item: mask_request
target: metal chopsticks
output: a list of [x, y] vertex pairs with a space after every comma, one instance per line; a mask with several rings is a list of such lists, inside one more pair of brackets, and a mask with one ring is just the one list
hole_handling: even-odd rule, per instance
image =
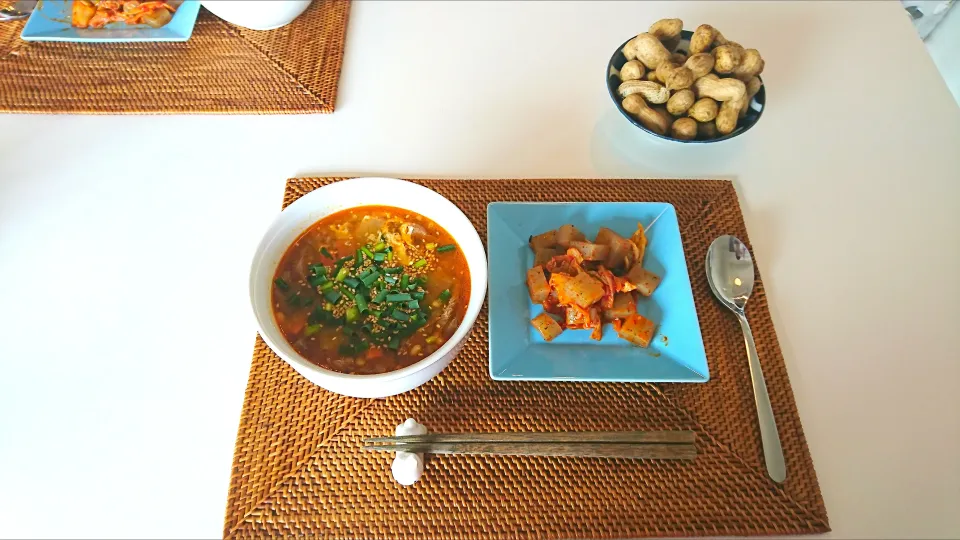
[[696, 457], [695, 433], [691, 431], [661, 431], [647, 432], [635, 431], [631, 432], [585, 432], [436, 434], [398, 437], [378, 437], [365, 439], [363, 449], [373, 451], [405, 451], [414, 453], [516, 455], [645, 459], [673, 459], [690, 460]]

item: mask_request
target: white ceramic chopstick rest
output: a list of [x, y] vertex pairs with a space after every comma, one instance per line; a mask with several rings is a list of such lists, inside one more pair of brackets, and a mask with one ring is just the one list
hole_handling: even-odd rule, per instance
[[[398, 451], [394, 460], [391, 468], [394, 479], [399, 483], [403, 485], [412, 485], [422, 476], [424, 468], [424, 458], [422, 454]], [[395, 433], [396, 437], [418, 435], [427, 435], [427, 428], [412, 418], [408, 418], [405, 422], [397, 426]]]

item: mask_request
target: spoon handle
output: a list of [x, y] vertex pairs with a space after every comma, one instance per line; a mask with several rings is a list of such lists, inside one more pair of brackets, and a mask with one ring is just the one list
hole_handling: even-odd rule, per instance
[[751, 329], [744, 314], [737, 312], [737, 316], [743, 332], [749, 359], [750, 372], [754, 392], [765, 462], [768, 474], [772, 480], [778, 483], [782, 483], [786, 476], [785, 461], [778, 431], [760, 363]]

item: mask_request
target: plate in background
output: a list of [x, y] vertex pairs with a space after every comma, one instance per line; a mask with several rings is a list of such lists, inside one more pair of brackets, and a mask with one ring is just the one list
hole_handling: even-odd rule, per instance
[[127, 25], [123, 23], [112, 23], [100, 29], [80, 29], [71, 26], [72, 0], [43, 0], [34, 10], [22, 31], [21, 38], [27, 41], [63, 41], [96, 43], [115, 42], [187, 41], [191, 36], [200, 7], [199, 0], [185, 0], [174, 14], [171, 22], [160, 28], [153, 28], [146, 25]]
[[[489, 276], [489, 367], [491, 377], [498, 380], [535, 380], [625, 382], [706, 382], [710, 377], [675, 210], [670, 203], [490, 203], [487, 209]], [[571, 223], [592, 239], [602, 225], [628, 238], [640, 223], [647, 225], [658, 217], [657, 221], [647, 232], [648, 240], [643, 267], [663, 277], [662, 282], [650, 298], [640, 297], [637, 311], [657, 323], [657, 331], [649, 348], [639, 348], [619, 338], [609, 324], [604, 325], [602, 341], [591, 340], [589, 330], [567, 330], [551, 342], [546, 342], [530, 323], [531, 319], [542, 312], [542, 307], [530, 301], [526, 285], [526, 270], [533, 265], [534, 255], [528, 245], [528, 237]]]

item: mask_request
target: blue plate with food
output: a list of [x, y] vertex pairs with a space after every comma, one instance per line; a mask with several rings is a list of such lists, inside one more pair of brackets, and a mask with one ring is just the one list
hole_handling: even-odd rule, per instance
[[622, 382], [707, 382], [709, 372], [675, 209], [670, 203], [490, 203], [487, 212], [488, 224], [490, 373], [493, 379]]
[[123, 42], [186, 41], [191, 37], [200, 7], [199, 0], [140, 1], [136, 0], [42, 0], [30, 16], [21, 34], [22, 39], [29, 41]]

